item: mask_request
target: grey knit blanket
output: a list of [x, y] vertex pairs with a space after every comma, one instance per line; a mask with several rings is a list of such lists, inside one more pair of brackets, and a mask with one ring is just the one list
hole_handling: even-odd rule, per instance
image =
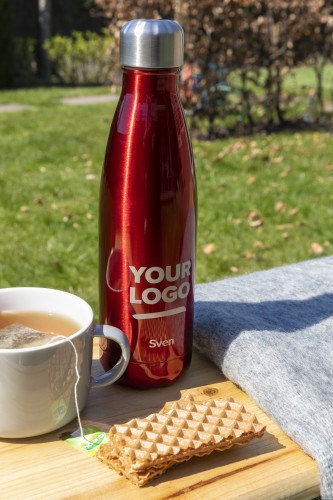
[[322, 499], [333, 499], [333, 257], [327, 257], [215, 282], [197, 285], [196, 290], [194, 343], [198, 349], [220, 367], [225, 376], [236, 383], [251, 396], [254, 401], [279, 424], [282, 429], [307, 453], [317, 461], [319, 467]]

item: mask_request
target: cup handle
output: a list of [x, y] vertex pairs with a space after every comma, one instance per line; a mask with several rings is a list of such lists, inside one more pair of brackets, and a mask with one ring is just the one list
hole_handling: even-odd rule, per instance
[[94, 325], [91, 335], [94, 337], [104, 337], [118, 343], [121, 348], [121, 356], [116, 365], [107, 372], [96, 377], [91, 376], [90, 386], [94, 388], [97, 387], [104, 387], [111, 384], [120, 378], [126, 369], [130, 359], [131, 352], [127, 338], [121, 330], [115, 327], [108, 325]]

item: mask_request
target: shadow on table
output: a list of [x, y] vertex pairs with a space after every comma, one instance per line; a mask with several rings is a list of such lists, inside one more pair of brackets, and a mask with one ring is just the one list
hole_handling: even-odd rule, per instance
[[[127, 421], [130, 413], [132, 418], [145, 416], [151, 413], [158, 412], [167, 402], [176, 400], [180, 398], [183, 391], [203, 386], [202, 391], [206, 390], [204, 386], [222, 382], [226, 380], [222, 373], [209, 361], [194, 350], [192, 361], [190, 366], [180, 380], [169, 386], [149, 389], [138, 389], [132, 388], [120, 383], [116, 383], [111, 386], [91, 390], [89, 397], [87, 406], [83, 414], [85, 422], [97, 425], [96, 416], [100, 424], [107, 423], [108, 430], [112, 424], [124, 422], [124, 417]], [[93, 372], [96, 376], [102, 369], [98, 359], [93, 360]], [[207, 396], [214, 396], [210, 392], [207, 394], [202, 393]]]
[[[83, 426], [94, 425], [104, 431], [108, 431], [112, 425], [129, 420], [128, 414], [133, 418], [142, 417], [159, 410], [169, 401], [178, 400], [181, 396], [181, 391], [193, 388], [199, 385], [212, 384], [225, 380], [222, 374], [207, 360], [200, 356], [195, 351], [191, 366], [179, 381], [172, 385], [167, 387], [144, 390], [131, 388], [119, 383], [107, 387], [91, 389], [86, 407], [80, 414]], [[34, 444], [66, 439], [71, 433], [78, 430], [78, 421], [76, 419], [56, 431], [36, 437], [17, 439], [0, 439], [2, 443], [19, 444]], [[95, 375], [102, 372], [102, 368], [98, 359], [94, 359], [92, 371]], [[200, 378], [200, 384], [197, 383]]]

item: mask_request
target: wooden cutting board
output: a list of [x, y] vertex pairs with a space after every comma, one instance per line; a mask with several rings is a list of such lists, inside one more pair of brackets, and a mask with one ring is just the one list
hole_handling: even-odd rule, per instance
[[[176, 466], [144, 488], [139, 489], [97, 460], [70, 446], [61, 436], [67, 431], [72, 432], [78, 428], [76, 420], [60, 430], [42, 437], [16, 440], [0, 440], [0, 499], [96, 499], [124, 500], [143, 497], [147, 500], [170, 499], [242, 499], [247, 500], [297, 498], [301, 500], [312, 499], [319, 495], [319, 479], [317, 464], [302, 451], [279, 428], [246, 394], [229, 381], [225, 380], [217, 368], [195, 351], [191, 367], [179, 382], [169, 387], [145, 391], [132, 389], [116, 384], [108, 388], [91, 390], [87, 406], [82, 415], [83, 425], [94, 424], [102, 430], [108, 430], [113, 424], [124, 422], [134, 417], [141, 417], [160, 410], [167, 401], [178, 399], [188, 391], [207, 397], [233, 398], [244, 405], [248, 411], [255, 413], [259, 421], [268, 427], [263, 438], [255, 440], [243, 446], [236, 446], [224, 452], [215, 452], [207, 457], [196, 458]], [[99, 369], [99, 362], [94, 360], [94, 372]]]

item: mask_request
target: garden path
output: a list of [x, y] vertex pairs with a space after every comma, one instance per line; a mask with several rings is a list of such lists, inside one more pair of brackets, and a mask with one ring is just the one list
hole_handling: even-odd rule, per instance
[[[90, 105], [111, 102], [115, 102], [119, 99], [119, 95], [111, 95], [92, 95], [80, 96], [68, 97], [60, 99], [59, 101], [61, 104], [72, 105]], [[7, 104], [0, 104], [0, 113], [5, 112], [13, 112], [29, 110], [33, 110], [37, 109], [36, 106], [27, 105], [18, 103], [9, 103]]]
[[34, 106], [27, 105], [16, 103], [10, 103], [8, 104], [4, 104], [0, 105], [0, 112], [13, 112], [27, 110], [33, 110], [37, 108]]

